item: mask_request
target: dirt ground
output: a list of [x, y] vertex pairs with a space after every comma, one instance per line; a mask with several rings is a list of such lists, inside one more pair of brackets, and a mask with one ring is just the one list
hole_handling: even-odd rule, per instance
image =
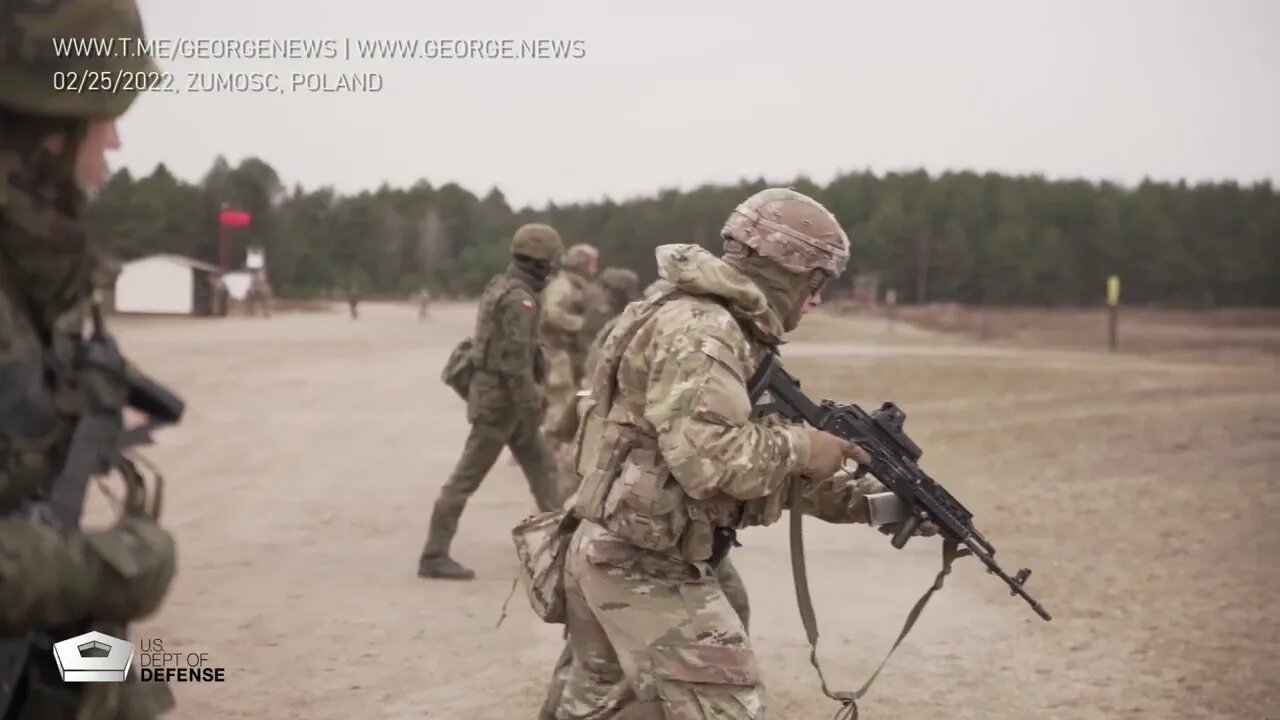
[[[1280, 719], [1280, 427], [1280, 361], [1265, 352], [1173, 357], [986, 344], [876, 319], [817, 317], [783, 355], [811, 393], [872, 406], [891, 399], [907, 410], [909, 431], [925, 451], [921, 464], [969, 506], [1008, 571], [1032, 567], [1028, 588], [1055, 616], [1046, 624], [971, 560], [962, 560], [862, 705], [862, 718], [1127, 719]], [[225, 684], [176, 684], [180, 719], [247, 718], [532, 718], [560, 644], [559, 628], [538, 622], [518, 592], [502, 627], [494, 627], [516, 570], [508, 529], [534, 509], [517, 467], [501, 460], [464, 515], [454, 554], [480, 574], [473, 583], [427, 582], [413, 574], [431, 504], [457, 456], [466, 430], [462, 403], [437, 378], [451, 346], [471, 327], [474, 305], [437, 303], [423, 324], [410, 305], [362, 304], [359, 322], [335, 312], [197, 320], [115, 318], [116, 334], [139, 363], [181, 392], [189, 404], [186, 420], [146, 454], [166, 472], [166, 519], [180, 540], [180, 575], [163, 612], [135, 629], [135, 638], [162, 638], [167, 651], [208, 653], [208, 665], [226, 667]], [[856, 688], [887, 649], [908, 609], [938, 569], [938, 539], [916, 539], [900, 552], [872, 529], [806, 522], [810, 573], [822, 634], [820, 650], [832, 686]], [[819, 693], [796, 612], [784, 524], [744, 533], [734, 559], [752, 593], [752, 631], [776, 718], [825, 718], [836, 708]]]

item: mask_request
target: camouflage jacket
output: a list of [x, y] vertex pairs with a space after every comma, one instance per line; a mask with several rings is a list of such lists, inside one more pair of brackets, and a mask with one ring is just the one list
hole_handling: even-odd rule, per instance
[[543, 293], [543, 308], [539, 325], [539, 334], [546, 347], [584, 355], [592, 339], [603, 322], [607, 301], [602, 290], [591, 280], [571, 270], [563, 270], [550, 281]]
[[468, 420], [473, 423], [504, 424], [514, 415], [538, 414], [541, 407], [539, 384], [544, 380], [544, 362], [538, 342], [537, 329], [539, 314], [538, 292], [542, 283], [513, 264], [506, 272], [493, 278], [483, 291], [478, 312], [473, 349], [476, 372], [471, 383], [468, 401]]
[[[574, 508], [583, 518], [601, 524], [616, 537], [632, 545], [698, 562], [711, 556], [711, 534], [716, 526], [737, 528], [775, 523], [787, 505], [788, 489], [808, 460], [809, 442], [804, 428], [773, 421], [752, 421], [746, 382], [765, 353], [780, 342], [782, 324], [752, 280], [697, 245], [666, 245], [657, 250], [659, 272], [673, 287], [627, 307], [602, 343], [578, 437], [578, 469], [584, 480]], [[866, 522], [864, 503], [855, 502], [878, 487], [872, 481], [853, 488], [840, 479], [821, 483], [806, 483], [804, 511], [832, 522]]]
[[[64, 639], [87, 629], [90, 613], [123, 589], [133, 559], [122, 536], [57, 529], [27, 516], [33, 502], [45, 498], [66, 459], [77, 418], [92, 404], [108, 408], [122, 409], [127, 391], [119, 381], [77, 368], [77, 355], [81, 348], [92, 267], [79, 223], [54, 209], [41, 188], [28, 186], [23, 168], [12, 155], [0, 152], [0, 654], [14, 651], [27, 633], [37, 639], [28, 658], [28, 698], [21, 711], [7, 717], [135, 719], [155, 717], [173, 704], [166, 684], [139, 684], [135, 673], [128, 682], [83, 689], [58, 682], [51, 652], [42, 643]], [[63, 281], [23, 282], [21, 272]], [[7, 657], [0, 658], [0, 684], [14, 678], [5, 674]], [[0, 700], [8, 693], [0, 686]]]

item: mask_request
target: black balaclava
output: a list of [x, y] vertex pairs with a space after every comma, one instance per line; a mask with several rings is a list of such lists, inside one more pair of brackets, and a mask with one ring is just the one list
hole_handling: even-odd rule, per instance
[[[88, 122], [62, 120], [15, 114], [0, 110], [0, 169], [5, 175], [0, 181], [7, 183], [8, 200], [0, 212], [0, 260], [13, 270], [13, 276], [39, 322], [49, 327], [55, 317], [89, 296], [95, 260], [87, 237], [80, 223], [87, 201], [75, 178], [76, 155], [87, 134]], [[45, 138], [60, 132], [66, 137], [63, 152], [56, 155], [43, 147]]]
[[543, 288], [553, 269], [552, 262], [540, 260], [518, 253], [513, 255], [512, 265], [525, 274], [533, 281], [534, 289], [540, 292]]

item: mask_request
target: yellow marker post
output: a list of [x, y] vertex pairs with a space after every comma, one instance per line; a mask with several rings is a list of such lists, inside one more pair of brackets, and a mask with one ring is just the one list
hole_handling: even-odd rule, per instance
[[1108, 277], [1107, 282], [1107, 300], [1109, 311], [1109, 346], [1112, 351], [1116, 350], [1118, 342], [1118, 309], [1120, 293], [1120, 280], [1118, 276], [1114, 275]]

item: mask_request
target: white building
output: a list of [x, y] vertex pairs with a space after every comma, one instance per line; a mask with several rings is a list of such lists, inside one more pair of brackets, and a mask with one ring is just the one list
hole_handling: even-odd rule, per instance
[[186, 315], [214, 315], [215, 311], [217, 289], [221, 282], [222, 271], [219, 267], [180, 255], [160, 254], [137, 259], [123, 264], [115, 281], [113, 296], [113, 309], [119, 313]]

